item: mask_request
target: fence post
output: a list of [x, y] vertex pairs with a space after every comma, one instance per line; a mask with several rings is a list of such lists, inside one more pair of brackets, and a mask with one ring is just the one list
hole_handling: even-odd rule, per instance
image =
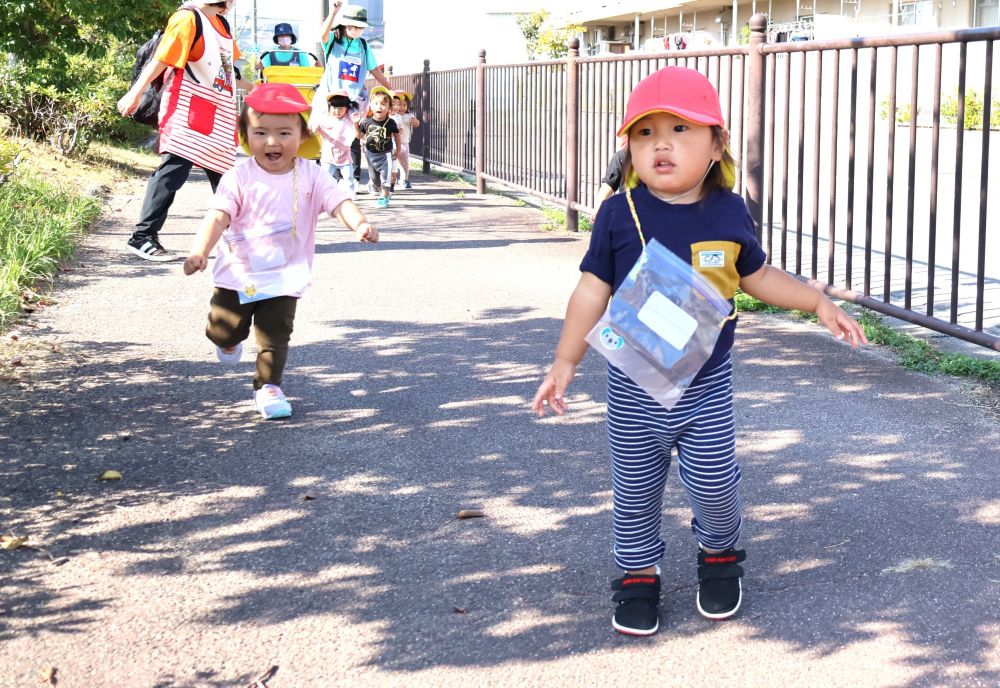
[[748, 113], [746, 121], [747, 139], [745, 199], [755, 226], [755, 231], [759, 241], [762, 236], [764, 181], [764, 166], [766, 75], [765, 58], [760, 48], [766, 41], [767, 16], [763, 14], [756, 14], [751, 17], [749, 24], [750, 32], [748, 58]]
[[422, 123], [424, 131], [424, 147], [422, 158], [422, 170], [424, 174], [430, 174], [431, 170], [430, 155], [431, 157], [431, 140], [430, 127], [432, 119], [431, 109], [430, 84], [430, 60], [426, 58], [423, 62], [421, 105], [420, 110], [424, 117], [424, 121]]
[[578, 155], [579, 139], [578, 135], [579, 115], [579, 75], [577, 62], [580, 42], [576, 36], [569, 40], [566, 67], [566, 151], [566, 227], [568, 231], [578, 231], [578, 212], [574, 206], [579, 202], [579, 174]]
[[486, 49], [479, 49], [476, 76], [476, 124], [475, 147], [475, 169], [477, 194], [486, 194], [486, 181], [484, 177], [485, 168], [486, 124], [486, 72], [485, 68], [486, 58]]

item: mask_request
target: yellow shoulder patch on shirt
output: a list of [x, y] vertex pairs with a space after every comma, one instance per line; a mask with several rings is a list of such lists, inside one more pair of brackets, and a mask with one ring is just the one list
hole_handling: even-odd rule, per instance
[[727, 241], [705, 241], [693, 243], [691, 247], [692, 263], [694, 269], [711, 282], [725, 298], [729, 299], [733, 298], [740, 282], [740, 276], [737, 270], [736, 263], [741, 247], [738, 243]]

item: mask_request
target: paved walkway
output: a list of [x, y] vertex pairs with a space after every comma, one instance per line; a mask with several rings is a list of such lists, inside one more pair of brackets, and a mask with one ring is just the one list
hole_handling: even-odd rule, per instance
[[[43, 548], [0, 551], [0, 687], [38, 686], [41, 669], [55, 667], [60, 688], [245, 686], [266, 672], [268, 688], [351, 686], [697, 686], [996, 686], [1000, 680], [999, 429], [983, 395], [961, 382], [904, 371], [878, 349], [852, 352], [807, 322], [753, 314], [743, 316], [735, 354], [739, 450], [745, 475], [747, 572], [744, 609], [729, 623], [707, 623], [694, 611], [695, 554], [684, 497], [672, 475], [666, 496], [662, 633], [651, 639], [622, 638], [610, 628], [610, 484], [603, 422], [604, 376], [600, 357], [590, 353], [572, 390], [572, 413], [562, 420], [536, 420], [526, 408], [553, 350], [584, 242], [579, 237], [537, 231], [541, 213], [502, 196], [477, 197], [469, 187], [417, 175], [412, 192], [399, 193], [388, 211], [370, 211], [384, 238], [377, 247], [357, 244], [329, 219], [321, 223], [314, 286], [300, 305], [286, 383], [296, 413], [288, 422], [261, 423], [250, 413], [250, 364], [223, 369], [202, 334], [210, 284], [207, 276], [184, 278], [178, 264], [143, 264], [120, 251], [139, 203], [137, 194], [113, 198], [109, 217], [87, 240], [78, 265], [61, 277], [54, 305], [36, 312], [19, 329], [17, 384], [2, 384], [0, 517], [4, 528]], [[169, 248], [186, 249], [209, 192], [205, 182], [184, 187], [163, 240]], [[485, 519], [457, 520], [459, 508], [482, 508]], [[108, 468], [124, 474], [119, 483], [94, 480]]]

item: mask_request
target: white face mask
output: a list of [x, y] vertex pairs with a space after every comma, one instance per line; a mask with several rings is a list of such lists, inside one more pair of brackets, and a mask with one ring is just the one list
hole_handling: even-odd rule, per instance
[[286, 48], [292, 45], [292, 41], [290, 36], [284, 35], [278, 37], [278, 46]]

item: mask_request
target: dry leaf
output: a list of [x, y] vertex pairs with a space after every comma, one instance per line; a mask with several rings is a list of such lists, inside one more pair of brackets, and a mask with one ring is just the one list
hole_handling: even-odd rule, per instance
[[484, 512], [482, 510], [474, 509], [460, 509], [456, 518], [461, 519], [481, 518], [485, 516]]
[[108, 481], [121, 480], [123, 475], [119, 472], [114, 470], [106, 470], [100, 475], [98, 479], [102, 481]]
[[22, 357], [16, 357], [11, 360], [10, 365], [13, 367], [18, 367], [23, 365], [23, 362]]
[[306, 501], [315, 500], [316, 496], [311, 492], [306, 491], [298, 496], [301, 501]]
[[46, 667], [41, 670], [41, 681], [49, 685], [54, 686], [56, 685], [56, 673], [57, 669], [54, 667]]
[[468, 609], [464, 607], [454, 606], [453, 607], [453, 611], [457, 614], [466, 614], [468, 611]]
[[28, 539], [27, 537], [18, 537], [11, 535], [0, 535], [0, 549], [7, 550], [11, 550], [18, 549], [25, 545]]

